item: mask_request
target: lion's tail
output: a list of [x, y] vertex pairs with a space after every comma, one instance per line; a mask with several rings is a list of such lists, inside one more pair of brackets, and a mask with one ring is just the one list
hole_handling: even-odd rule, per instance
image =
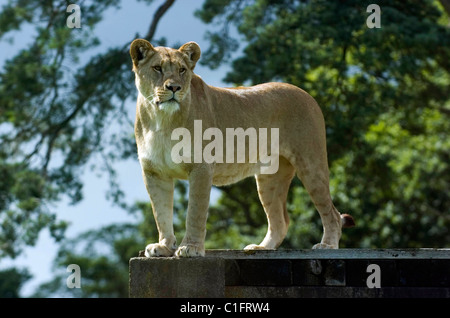
[[341, 220], [342, 228], [350, 228], [355, 226], [355, 222], [352, 216], [348, 214], [341, 214]]

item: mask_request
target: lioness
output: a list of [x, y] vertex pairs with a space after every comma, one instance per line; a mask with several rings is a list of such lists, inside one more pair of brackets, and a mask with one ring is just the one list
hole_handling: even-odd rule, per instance
[[[146, 257], [175, 255], [181, 257], [204, 256], [205, 250], [206, 223], [211, 187], [230, 184], [252, 175], [256, 176], [258, 194], [268, 220], [268, 231], [261, 244], [246, 246], [245, 250], [262, 249], [276, 249], [282, 242], [288, 230], [289, 219], [286, 208], [287, 193], [292, 179], [295, 174], [300, 178], [320, 214], [324, 231], [321, 242], [312, 248], [338, 248], [342, 227], [353, 226], [353, 218], [348, 215], [341, 215], [333, 205], [329, 190], [329, 174], [327, 160], [325, 127], [322, 113], [316, 101], [302, 89], [292, 85], [280, 83], [268, 83], [246, 88], [217, 88], [208, 85], [193, 72], [201, 54], [200, 47], [194, 42], [186, 43], [177, 50], [165, 47], [153, 47], [147, 40], [137, 39], [131, 43], [130, 51], [138, 94], [135, 127], [135, 131], [139, 160], [142, 168], [145, 185], [150, 197], [159, 235], [159, 242], [146, 246], [145, 253]], [[253, 128], [258, 129], [275, 127], [279, 129], [278, 168], [275, 173], [267, 174], [261, 173], [262, 162], [195, 162], [191, 161], [176, 163], [172, 160], [172, 149], [179, 141], [172, 138], [174, 129], [182, 127], [194, 134], [194, 121], [201, 120], [203, 129], [217, 128], [224, 132], [231, 127]], [[189, 179], [189, 200], [186, 221], [186, 232], [183, 240], [177, 248], [173, 227], [173, 201], [174, 179]]]

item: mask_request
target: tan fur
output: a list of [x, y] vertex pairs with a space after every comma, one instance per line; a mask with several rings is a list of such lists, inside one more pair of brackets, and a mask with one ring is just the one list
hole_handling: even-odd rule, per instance
[[[349, 225], [350, 216], [343, 218], [333, 205], [329, 190], [329, 175], [327, 161], [325, 127], [322, 113], [314, 98], [296, 86], [280, 83], [268, 83], [246, 88], [217, 88], [208, 85], [192, 71], [200, 56], [200, 47], [191, 41], [178, 50], [162, 47], [154, 48], [147, 40], [137, 39], [131, 45], [130, 50], [139, 93], [136, 112], [135, 133], [139, 157], [146, 187], [149, 193], [159, 233], [159, 242], [146, 247], [146, 256], [203, 256], [207, 215], [211, 186], [230, 184], [255, 174], [259, 196], [268, 219], [268, 233], [259, 245], [248, 245], [245, 249], [276, 249], [282, 242], [287, 232], [289, 219], [286, 209], [286, 200], [289, 186], [295, 174], [300, 178], [311, 197], [321, 217], [324, 230], [322, 241], [312, 248], [338, 248], [343, 223]], [[204, 163], [185, 163], [175, 164], [171, 159], [171, 149], [179, 141], [170, 139], [174, 128], [185, 127], [194, 135], [194, 120], [201, 120], [203, 130], [215, 126], [225, 133], [226, 128], [279, 128], [279, 170], [273, 174], [260, 174], [261, 163]], [[172, 225], [173, 195], [173, 179], [189, 179], [189, 199], [186, 223], [186, 235], [178, 248]], [[205, 140], [203, 146], [209, 142]]]

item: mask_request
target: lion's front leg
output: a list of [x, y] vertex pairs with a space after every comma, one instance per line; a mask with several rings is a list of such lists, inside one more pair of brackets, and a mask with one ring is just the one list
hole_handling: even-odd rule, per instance
[[151, 200], [153, 212], [159, 234], [159, 242], [147, 245], [145, 249], [145, 255], [148, 257], [154, 257], [161, 256], [166, 257], [173, 256], [176, 249], [176, 240], [173, 229], [173, 198], [174, 184], [172, 179], [164, 179], [157, 176], [146, 174], [144, 173], [144, 181]]
[[187, 215], [186, 220], [186, 234], [175, 254], [179, 257], [190, 257], [205, 256], [205, 250], [204, 245], [206, 233], [206, 223], [211, 189], [212, 185], [212, 171], [211, 167], [202, 165], [194, 168], [189, 177], [189, 198]]

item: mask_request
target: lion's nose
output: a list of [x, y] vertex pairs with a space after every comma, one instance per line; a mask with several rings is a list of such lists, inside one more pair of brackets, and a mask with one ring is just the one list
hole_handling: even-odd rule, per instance
[[166, 89], [167, 89], [175, 93], [177, 91], [181, 89], [181, 86], [173, 84], [169, 84], [171, 85], [166, 85]]

